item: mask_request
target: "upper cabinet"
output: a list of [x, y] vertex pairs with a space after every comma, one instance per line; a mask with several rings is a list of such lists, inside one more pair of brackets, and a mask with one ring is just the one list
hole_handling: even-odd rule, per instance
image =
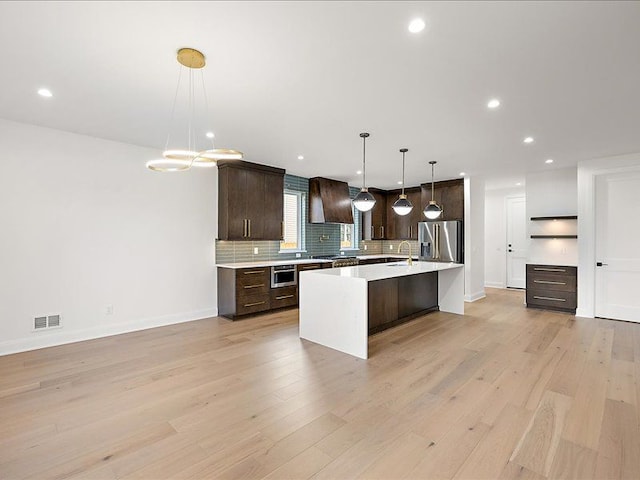
[[232, 160], [222, 161], [218, 162], [219, 185], [218, 194], [218, 239], [223, 240], [282, 240], [284, 188], [284, 176], [285, 170], [243, 161]]
[[374, 197], [376, 201], [374, 207], [369, 211], [361, 213], [362, 237], [363, 240], [381, 240], [387, 238], [387, 196], [385, 191], [373, 188], [370, 188], [369, 191]]
[[[434, 198], [436, 202], [442, 209], [442, 215], [437, 219], [438, 221], [459, 220], [464, 220], [464, 179], [454, 179], [435, 183], [434, 194]], [[426, 183], [421, 185], [422, 191], [422, 209], [426, 206], [432, 198], [431, 187], [431, 183]], [[425, 217], [420, 221], [426, 221]]]
[[395, 190], [387, 192], [387, 239], [392, 240], [417, 240], [418, 236], [418, 222], [424, 221], [422, 213], [421, 187], [411, 187], [404, 190], [408, 200], [412, 203], [413, 208], [409, 214], [403, 216], [396, 214], [392, 207], [395, 202], [399, 197], [401, 190]]

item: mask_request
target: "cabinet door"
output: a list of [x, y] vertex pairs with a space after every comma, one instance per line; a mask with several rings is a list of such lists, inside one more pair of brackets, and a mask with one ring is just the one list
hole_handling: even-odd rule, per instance
[[438, 272], [431, 272], [417, 275], [411, 275], [398, 278], [398, 317], [403, 318], [438, 306]]
[[398, 319], [398, 278], [393, 278], [368, 282], [368, 329], [370, 334], [383, 330], [386, 324], [394, 321]]
[[397, 194], [393, 193], [386, 194], [386, 219], [385, 238], [389, 240], [393, 240], [402, 238], [398, 236], [398, 216], [391, 207], [397, 198]]
[[264, 174], [265, 187], [264, 208], [264, 227], [262, 240], [282, 240], [283, 236], [283, 225], [284, 215], [283, 211], [284, 205], [284, 176], [275, 174]]
[[225, 177], [225, 193], [221, 188], [220, 192], [225, 196], [219, 200], [219, 215], [225, 215], [227, 228], [225, 232], [220, 232], [219, 237], [224, 240], [241, 240], [246, 239], [246, 211], [247, 199], [244, 194], [246, 181], [246, 170], [235, 168], [226, 168], [220, 173]]
[[443, 209], [443, 220], [464, 220], [464, 187], [463, 183], [457, 183], [459, 184], [447, 185], [441, 189], [441, 205]]
[[264, 238], [265, 218], [265, 207], [264, 203], [265, 195], [265, 176], [263, 172], [252, 170], [245, 170], [246, 179], [245, 183], [246, 213], [246, 217], [248, 221], [248, 238], [258, 240]]
[[418, 222], [424, 221], [424, 217], [421, 206], [422, 197], [420, 189], [412, 192], [407, 193], [408, 200], [412, 203], [413, 207], [412, 211], [408, 215], [410, 222], [410, 233], [409, 238], [413, 240], [418, 240]]
[[383, 193], [374, 191], [370, 191], [374, 197], [376, 201], [375, 205], [370, 211], [361, 213], [361, 222], [362, 240], [378, 240], [386, 238], [386, 231], [387, 227], [386, 223], [387, 213], [387, 196]]

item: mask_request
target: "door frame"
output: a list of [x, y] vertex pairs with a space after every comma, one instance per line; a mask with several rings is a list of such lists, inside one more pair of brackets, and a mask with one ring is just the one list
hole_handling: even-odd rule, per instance
[[[518, 288], [516, 287], [508, 287], [508, 250], [509, 218], [509, 211], [508, 206], [509, 200], [518, 199], [523, 199], [525, 203], [525, 227], [527, 230], [526, 219], [526, 191], [521, 194], [514, 194], [505, 196], [504, 201], [504, 273], [504, 288]], [[525, 232], [525, 250], [527, 251], [527, 255], [525, 258], [525, 270], [526, 268], [526, 258], [528, 258], [529, 244], [527, 240], [527, 232]], [[525, 287], [519, 290], [522, 290], [526, 289], [526, 271], [525, 274]]]
[[596, 229], [595, 206], [595, 186], [597, 176], [634, 171], [640, 171], [640, 152], [631, 154], [607, 157], [579, 162], [577, 173], [578, 203], [578, 304], [575, 316], [594, 318], [595, 314], [595, 286], [596, 266], [595, 239]]

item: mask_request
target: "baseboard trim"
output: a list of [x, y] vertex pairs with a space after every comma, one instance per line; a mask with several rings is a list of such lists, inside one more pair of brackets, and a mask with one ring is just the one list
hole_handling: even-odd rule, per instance
[[464, 299], [465, 302], [471, 303], [486, 297], [485, 291], [481, 289], [481, 291], [473, 293], [474, 294], [465, 294]]
[[576, 311], [575, 316], [578, 317], [591, 318], [595, 318], [593, 311], [589, 309], [585, 309], [577, 308]]
[[503, 289], [507, 287], [506, 286], [503, 282], [485, 282], [485, 287], [490, 288], [499, 288]]
[[32, 337], [0, 342], [0, 356], [83, 341], [164, 326], [183, 323], [218, 316], [217, 307], [198, 311], [168, 315], [143, 319], [117, 324], [67, 332], [58, 331], [45, 336], [46, 332], [34, 333]]

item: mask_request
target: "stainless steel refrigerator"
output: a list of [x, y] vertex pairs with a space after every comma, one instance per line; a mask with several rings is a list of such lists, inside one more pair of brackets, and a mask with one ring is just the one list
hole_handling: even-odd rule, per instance
[[422, 222], [418, 223], [419, 257], [421, 261], [464, 263], [463, 221], [438, 221], [436, 222]]

